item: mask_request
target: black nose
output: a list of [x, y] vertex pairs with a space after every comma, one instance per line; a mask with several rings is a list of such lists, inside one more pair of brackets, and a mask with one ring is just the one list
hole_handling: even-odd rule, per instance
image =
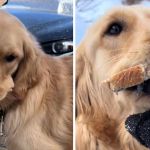
[[146, 112], [133, 115], [129, 116], [125, 122], [125, 126], [128, 132], [134, 137], [143, 145], [149, 148], [150, 148], [150, 111], [146, 111]]

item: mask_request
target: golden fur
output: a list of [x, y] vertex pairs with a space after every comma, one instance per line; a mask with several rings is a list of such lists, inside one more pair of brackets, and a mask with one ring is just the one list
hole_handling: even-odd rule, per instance
[[[46, 55], [40, 48], [36, 41], [28, 32], [22, 24], [14, 17], [0, 10], [0, 34], [1, 32], [0, 41], [0, 81], [2, 85], [4, 79], [7, 79], [7, 86], [10, 81], [11, 88], [13, 88], [12, 91], [8, 90], [3, 93], [0, 88], [0, 95], [6, 98], [0, 100], [0, 107], [6, 111], [6, 114], [4, 124], [5, 133], [7, 136], [7, 142], [8, 150], [72, 150], [72, 56], [61, 58], [57, 57], [57, 58]], [[14, 60], [11, 60], [12, 55], [15, 56]], [[7, 91], [7, 96], [5, 95]]]
[[[122, 70], [130, 67], [136, 65], [145, 63], [150, 65], [150, 9], [139, 6], [133, 6], [131, 7], [122, 7], [114, 9], [105, 15], [102, 19], [97, 21], [94, 25], [91, 26], [77, 50], [76, 87], [77, 111], [76, 129], [77, 133], [76, 141], [78, 150], [145, 150], [147, 149], [138, 142], [126, 131], [125, 126], [125, 121], [128, 115], [136, 113], [142, 112], [150, 108], [149, 96], [143, 95], [138, 96], [136, 92], [126, 91], [122, 91], [117, 94], [111, 91], [106, 83], [101, 82], [109, 78], [114, 74]], [[117, 21], [124, 23], [124, 28], [122, 32], [117, 36], [111, 36], [105, 34], [109, 26], [114, 22], [119, 22]]]

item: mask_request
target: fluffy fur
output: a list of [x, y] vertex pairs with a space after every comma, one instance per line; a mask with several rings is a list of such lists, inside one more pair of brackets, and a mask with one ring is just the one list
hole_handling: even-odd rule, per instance
[[[94, 25], [91, 26], [77, 50], [76, 86], [77, 110], [77, 118], [76, 122], [77, 128], [77, 135], [76, 141], [78, 150], [146, 150], [146, 148], [139, 143], [126, 131], [125, 126], [125, 121], [128, 115], [136, 113], [142, 112], [150, 108], [150, 97], [143, 94], [138, 96], [136, 92], [126, 91], [122, 91], [117, 94], [111, 91], [106, 83], [102, 83], [102, 81], [107, 79], [116, 73], [122, 70], [138, 64], [146, 63], [150, 65], [150, 9], [137, 6], [133, 6], [131, 7], [122, 7], [114, 9], [105, 15], [102, 19], [97, 21]], [[111, 36], [106, 33], [110, 25], [115, 22], [121, 22], [123, 25], [123, 31], [117, 36]]]
[[19, 21], [14, 17], [0, 10], [0, 34], [1, 32], [0, 41], [0, 82], [2, 83], [5, 78], [12, 79], [7, 81], [14, 86], [12, 90], [8, 92], [4, 99], [0, 100], [0, 107], [6, 111], [6, 114], [4, 124], [5, 133], [7, 136], [7, 142], [8, 150], [72, 150], [72, 56], [68, 57], [61, 58], [57, 57], [57, 58], [46, 55], [40, 48], [36, 41]]

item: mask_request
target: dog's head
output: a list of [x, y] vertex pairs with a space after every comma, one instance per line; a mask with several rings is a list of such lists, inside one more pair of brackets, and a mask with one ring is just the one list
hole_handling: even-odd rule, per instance
[[[93, 25], [91, 27], [88, 31], [78, 49], [77, 56], [77, 84], [80, 84], [79, 87], [83, 87], [78, 90], [83, 95], [84, 91], [86, 86], [84, 86], [83, 80], [86, 80], [87, 84], [93, 85], [97, 88], [96, 85], [100, 85], [101, 82], [122, 70], [138, 64], [146, 64], [150, 65], [150, 8], [145, 8], [138, 6], [133, 6], [131, 7], [122, 7], [115, 9], [108, 13]], [[117, 96], [114, 92], [111, 98], [113, 102], [113, 98], [126, 105], [124, 108], [128, 108], [132, 107], [132, 111], [136, 112], [143, 111], [150, 108], [150, 92], [149, 87], [150, 89], [149, 81], [144, 82], [144, 91], [142, 86], [136, 86], [130, 89], [127, 89], [118, 93]], [[92, 93], [95, 89], [85, 89], [89, 91], [87, 93]], [[140, 95], [137, 91], [141, 91]], [[94, 98], [95, 94], [91, 97]], [[87, 102], [86, 103], [91, 103]]]
[[22, 24], [15, 17], [8, 14], [2, 11], [0, 11], [0, 34], [1, 32], [0, 41], [0, 98], [1, 104], [6, 95], [10, 95], [7, 93], [12, 93], [18, 91], [19, 96], [23, 96], [25, 94], [26, 90], [32, 86], [34, 81], [37, 76], [36, 65], [38, 62], [36, 64], [36, 58], [39, 52], [37, 52], [38, 46], [37, 46], [35, 41]]

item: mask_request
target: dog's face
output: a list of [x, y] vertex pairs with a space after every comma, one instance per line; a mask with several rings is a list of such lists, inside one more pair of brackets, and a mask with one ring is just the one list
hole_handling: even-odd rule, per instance
[[[90, 29], [86, 35], [81, 45], [79, 46], [78, 55], [86, 59], [85, 63], [87, 63], [91, 66], [94, 77], [92, 78], [96, 78], [99, 80], [98, 85], [102, 81], [117, 73], [122, 70], [138, 64], [150, 64], [150, 9], [146, 8], [142, 8], [137, 6], [135, 7], [122, 7], [118, 9], [114, 9], [114, 10], [110, 12], [99, 21], [94, 24]], [[118, 95], [114, 94], [115, 99], [117, 99], [128, 105], [131, 103], [135, 106], [133, 112], [139, 111], [137, 112], [150, 108], [150, 92], [149, 87], [150, 89], [149, 80], [144, 83], [145, 87], [141, 86], [130, 88], [133, 90], [128, 90], [128, 89], [118, 93]]]
[[6, 96], [9, 91], [11, 91], [14, 86], [13, 75], [17, 69], [20, 61], [22, 59], [23, 55], [23, 46], [21, 42], [21, 37], [19, 29], [19, 23], [14, 20], [16, 19], [3, 12], [0, 12], [0, 18], [1, 16], [0, 25], [0, 34], [1, 32], [0, 41], [0, 100], [2, 100]]
[[[0, 100], [4, 99], [8, 93], [9, 92], [13, 90], [13, 88], [19, 88], [19, 87], [15, 87], [15, 85], [19, 77], [20, 82], [22, 80], [22, 83], [23, 84], [25, 84], [23, 80], [23, 78], [27, 78], [28, 68], [29, 65], [32, 65], [31, 61], [34, 59], [34, 46], [33, 41], [30, 36], [29, 34], [21, 23], [14, 17], [2, 11], [0, 11], [0, 35], [1, 33], [0, 40]], [[22, 89], [21, 84], [20, 86]]]

